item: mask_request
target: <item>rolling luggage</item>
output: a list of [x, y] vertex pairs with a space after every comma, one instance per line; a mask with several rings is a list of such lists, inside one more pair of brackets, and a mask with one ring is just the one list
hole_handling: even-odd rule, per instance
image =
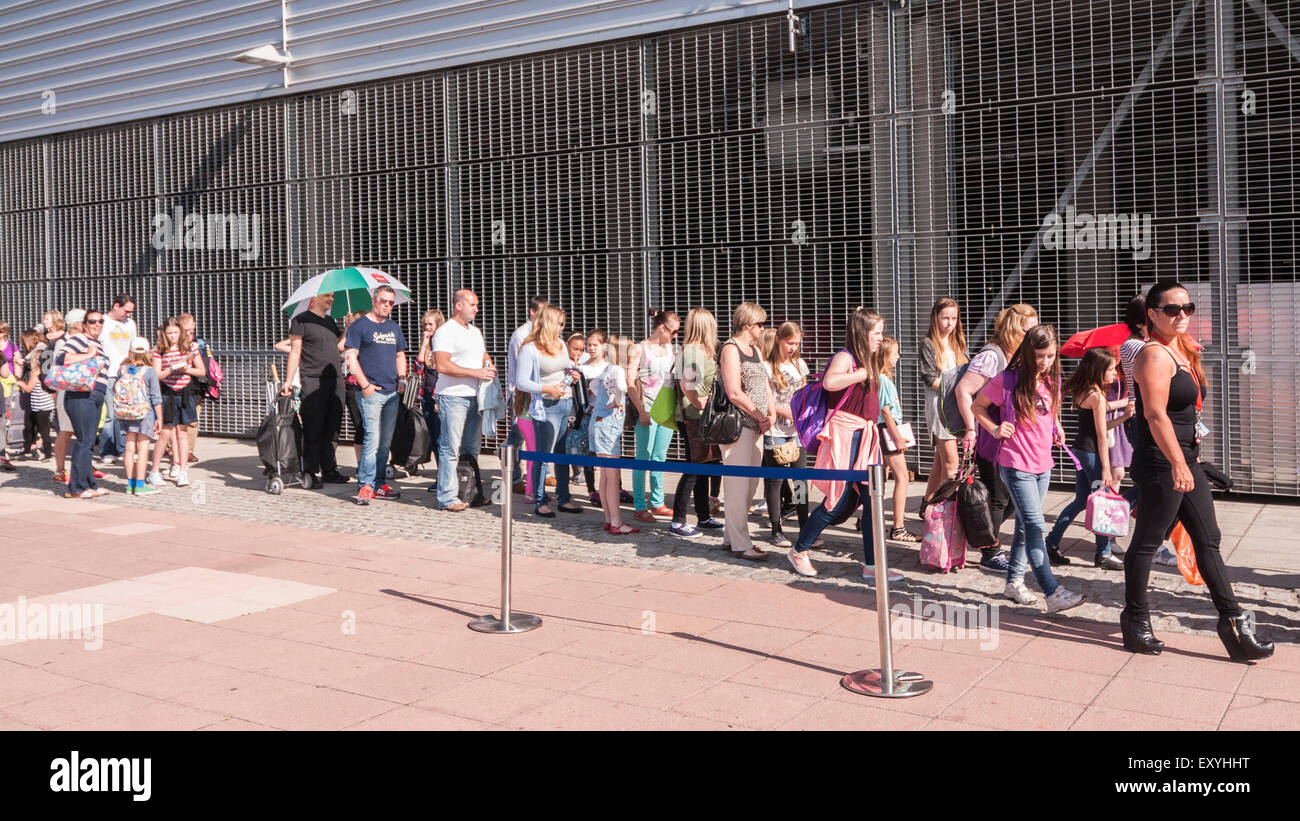
[[256, 438], [258, 454], [264, 466], [264, 474], [267, 478], [265, 491], [272, 495], [279, 495], [287, 484], [308, 487], [310, 479], [301, 472], [300, 459], [302, 439], [302, 428], [294, 397], [280, 395], [278, 382], [272, 380], [267, 382], [267, 413], [259, 428]]

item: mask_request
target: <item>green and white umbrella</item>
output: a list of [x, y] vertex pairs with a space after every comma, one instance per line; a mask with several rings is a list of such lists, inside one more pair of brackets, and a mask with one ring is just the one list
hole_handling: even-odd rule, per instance
[[372, 294], [377, 287], [384, 285], [394, 288], [397, 306], [411, 301], [410, 290], [394, 277], [379, 269], [356, 267], [346, 267], [330, 270], [306, 280], [293, 293], [281, 308], [290, 319], [308, 310], [310, 298], [332, 293], [335, 297], [331, 312], [332, 317], [340, 318], [356, 311], [368, 311], [373, 307]]

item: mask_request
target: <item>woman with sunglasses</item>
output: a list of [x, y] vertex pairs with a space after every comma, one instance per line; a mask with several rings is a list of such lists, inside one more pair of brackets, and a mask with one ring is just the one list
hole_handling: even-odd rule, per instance
[[[628, 393], [638, 418], [635, 430], [635, 459], [665, 462], [674, 429], [658, 424], [650, 416], [650, 412], [661, 389], [674, 387], [673, 368], [675, 360], [673, 344], [681, 325], [679, 315], [667, 310], [651, 310], [652, 332], [633, 352], [635, 361], [629, 368], [630, 383]], [[636, 519], [649, 523], [657, 521], [656, 516], [671, 516], [674, 512], [664, 504], [664, 472], [649, 471], [649, 494], [646, 493], [646, 471], [633, 471]]]
[[1266, 658], [1273, 653], [1273, 644], [1256, 638], [1253, 612], [1243, 611], [1234, 596], [1220, 551], [1220, 534], [1208, 481], [1199, 460], [1200, 439], [1209, 432], [1201, 418], [1205, 388], [1208, 384], [1197, 345], [1188, 334], [1191, 316], [1197, 309], [1184, 285], [1170, 279], [1155, 284], [1146, 295], [1148, 341], [1135, 361], [1136, 420], [1132, 473], [1139, 490], [1139, 511], [1125, 565], [1125, 606], [1119, 618], [1125, 648], [1135, 653], [1158, 654], [1164, 646], [1152, 633], [1148, 595], [1148, 581], [1153, 555], [1175, 520], [1181, 522], [1192, 539], [1197, 565], [1219, 615], [1217, 631], [1230, 657], [1237, 662]]
[[55, 357], [55, 365], [67, 367], [93, 359], [97, 374], [88, 390], [66, 390], [64, 403], [76, 440], [72, 453], [70, 481], [65, 496], [69, 498], [89, 499], [108, 494], [107, 489], [99, 488], [91, 461], [91, 452], [95, 439], [99, 418], [107, 390], [108, 359], [99, 344], [99, 339], [104, 323], [102, 311], [90, 311], [85, 315], [83, 330], [69, 337]]

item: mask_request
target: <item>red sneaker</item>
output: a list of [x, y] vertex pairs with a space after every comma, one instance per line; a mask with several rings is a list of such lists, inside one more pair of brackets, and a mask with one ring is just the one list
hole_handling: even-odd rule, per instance
[[96, 480], [103, 479], [107, 477], [105, 473], [96, 469], [93, 471], [93, 475]]
[[394, 500], [400, 498], [400, 493], [386, 484], [373, 491], [373, 498], [381, 500]]
[[359, 490], [357, 494], [353, 499], [354, 503], [358, 505], [368, 505], [370, 500], [377, 498], [371, 485], [363, 485]]
[[67, 484], [70, 480], [69, 474], [65, 472], [63, 473], [53, 473], [51, 477], [52, 481]]

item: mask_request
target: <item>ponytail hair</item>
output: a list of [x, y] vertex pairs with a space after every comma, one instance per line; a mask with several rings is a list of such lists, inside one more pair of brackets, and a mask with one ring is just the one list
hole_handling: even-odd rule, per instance
[[671, 319], [680, 319], [676, 313], [671, 310], [651, 308], [648, 311], [648, 316], [651, 321], [651, 332], [664, 325]]

